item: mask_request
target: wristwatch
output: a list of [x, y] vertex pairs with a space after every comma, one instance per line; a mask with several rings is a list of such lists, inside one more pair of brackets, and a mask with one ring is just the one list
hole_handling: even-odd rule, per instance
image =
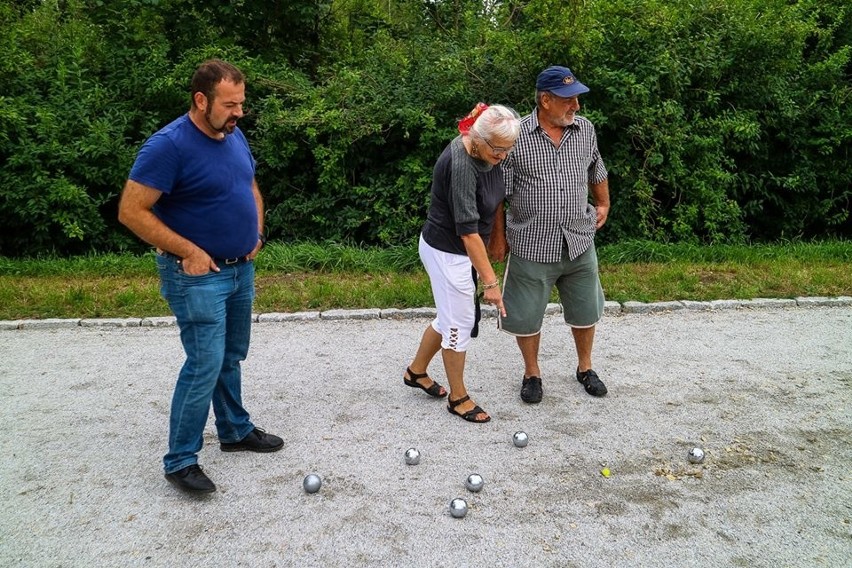
[[265, 246], [267, 242], [267, 237], [262, 233], [258, 233], [258, 239], [260, 240], [261, 244], [261, 248], [265, 247]]

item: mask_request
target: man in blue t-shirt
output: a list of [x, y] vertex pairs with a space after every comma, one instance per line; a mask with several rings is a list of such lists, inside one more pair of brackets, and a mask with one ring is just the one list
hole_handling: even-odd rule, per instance
[[255, 163], [244, 135], [235, 124], [243, 115], [246, 81], [241, 71], [227, 62], [212, 59], [199, 66], [191, 80], [191, 110], [152, 135], [141, 148], [122, 193], [118, 219], [142, 239], [156, 247], [162, 294], [176, 317], [186, 358], [178, 377], [171, 404], [168, 453], [164, 457], [165, 478], [184, 491], [210, 494], [217, 489], [199, 466], [197, 454], [203, 446], [203, 432], [212, 402], [221, 451], [273, 452], [282, 448], [283, 440], [254, 426], [242, 404], [240, 365], [248, 353], [254, 292], [254, 259], [263, 245], [263, 202], [255, 177]]

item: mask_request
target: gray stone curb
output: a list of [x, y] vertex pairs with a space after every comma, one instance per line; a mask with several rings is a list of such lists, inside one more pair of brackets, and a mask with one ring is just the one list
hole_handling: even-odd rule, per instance
[[80, 325], [80, 319], [69, 319], [47, 318], [48, 319], [35, 320], [21, 320], [19, 327], [21, 329], [44, 329], [59, 328], [76, 327]]
[[751, 309], [774, 308], [782, 308], [797, 307], [797, 302], [793, 299], [778, 299], [759, 298], [744, 302], [743, 302], [742, 307]]
[[438, 311], [434, 308], [424, 307], [422, 308], [408, 308], [404, 309], [390, 308], [381, 310], [381, 319], [420, 319], [425, 318], [432, 319], [436, 317]]
[[352, 310], [336, 309], [323, 312], [320, 313], [320, 319], [327, 320], [340, 320], [344, 319], [361, 320], [380, 319], [381, 313], [381, 309], [358, 309]]
[[743, 301], [741, 300], [715, 300], [710, 302], [711, 309], [734, 309], [742, 307]]
[[[619, 315], [622, 311], [622, 306], [620, 303], [613, 301], [605, 301], [604, 310], [604, 315]], [[560, 306], [560, 314], [561, 312], [561, 304]]]
[[[615, 316], [623, 314], [644, 314], [665, 313], [682, 310], [712, 311], [716, 310], [739, 309], [759, 310], [766, 309], [852, 306], [852, 296], [832, 297], [799, 297], [792, 299], [757, 298], [749, 300], [718, 300], [702, 302], [688, 300], [648, 303], [633, 301], [620, 302], [605, 301], [604, 316]], [[416, 308], [361, 309], [349, 310], [341, 309], [287, 313], [274, 313], [253, 314], [253, 322], [260, 323], [298, 322], [327, 320], [430, 319], [436, 317], [436, 310], [432, 307]], [[176, 325], [175, 318], [171, 316], [159, 317], [127, 318], [82, 318], [63, 319], [57, 318], [10, 320], [0, 320], [0, 330], [68, 328], [73, 327], [114, 327], [168, 327]], [[496, 318], [496, 307], [488, 305], [482, 305], [482, 318]], [[559, 303], [549, 303], [545, 311], [547, 315], [562, 314], [562, 308]]]
[[646, 303], [634, 301], [626, 301], [622, 306], [622, 313], [633, 313], [644, 314], [651, 313], [666, 312], [685, 309], [685, 307], [681, 301], [671, 301], [651, 303]]
[[89, 318], [85, 319], [80, 319], [80, 327], [140, 327], [142, 324], [142, 318], [98, 318], [94, 319]]
[[842, 296], [838, 297], [797, 297], [795, 300], [798, 305], [803, 307], [822, 306], [848, 306], [852, 305], [852, 297], [846, 296]]
[[164, 316], [162, 317], [147, 317], [142, 319], [141, 324], [142, 327], [167, 327], [176, 325], [176, 318], [173, 316]]
[[254, 321], [261, 323], [270, 322], [305, 321], [320, 320], [320, 311], [313, 311], [311, 312], [279, 313], [273, 313], [259, 314]]
[[[545, 315], [556, 315], [562, 313], [562, 305], [558, 303], [549, 303], [545, 310]], [[619, 307], [620, 310], [620, 304]]]
[[685, 300], [681, 302], [685, 309], [689, 310], [700, 311], [708, 311], [713, 309], [712, 304], [709, 302], [697, 301]]

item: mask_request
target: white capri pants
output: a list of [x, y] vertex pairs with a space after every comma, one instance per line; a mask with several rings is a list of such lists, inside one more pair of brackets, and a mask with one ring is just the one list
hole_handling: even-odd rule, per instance
[[465, 352], [471, 339], [471, 332], [475, 324], [475, 297], [476, 289], [472, 276], [472, 265], [468, 256], [444, 252], [430, 246], [420, 235], [419, 244], [419, 256], [429, 276], [438, 317], [431, 323], [434, 330], [442, 336], [441, 348], [461, 352]]

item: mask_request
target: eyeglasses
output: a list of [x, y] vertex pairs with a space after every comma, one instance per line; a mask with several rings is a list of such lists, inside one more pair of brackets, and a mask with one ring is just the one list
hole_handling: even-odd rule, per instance
[[497, 147], [492, 145], [488, 140], [483, 138], [485, 142], [494, 153], [499, 154], [504, 153], [508, 154], [514, 149], [514, 145], [509, 147]]

